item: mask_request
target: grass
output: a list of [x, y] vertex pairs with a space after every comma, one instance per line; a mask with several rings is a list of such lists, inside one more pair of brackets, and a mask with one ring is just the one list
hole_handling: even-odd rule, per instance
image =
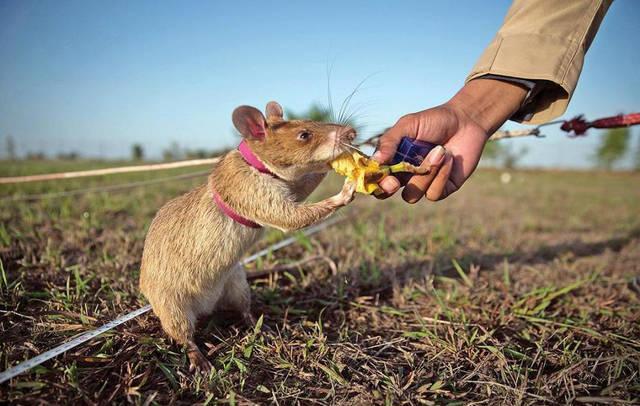
[[[345, 211], [348, 221], [292, 245], [253, 265], [249, 272], [278, 267], [282, 272], [252, 281], [253, 313], [260, 322], [249, 329], [220, 314], [202, 322], [197, 339], [216, 368], [208, 377], [190, 376], [185, 354], [165, 338], [154, 315], [146, 314], [0, 386], [0, 399], [20, 405], [46, 401], [57, 403], [90, 403], [189, 404], [196, 403], [445, 404], [640, 403], [640, 293], [634, 281], [640, 274], [640, 174], [595, 172], [515, 171], [510, 184], [500, 184], [498, 171], [482, 170], [457, 194], [441, 203], [408, 206], [396, 198], [381, 202], [362, 195]], [[146, 303], [137, 290], [138, 267], [146, 228], [158, 208], [167, 200], [201, 182], [202, 178], [157, 184], [131, 190], [27, 202], [0, 202], [0, 369], [5, 369]], [[126, 175], [0, 188], [2, 197], [164, 177], [200, 169]], [[0, 164], [0, 175], [56, 170], [56, 162], [38, 166]], [[335, 177], [322, 186], [317, 196], [327, 195], [340, 189]], [[270, 230], [256, 250], [281, 238], [281, 234]], [[325, 261], [303, 261], [320, 255]]]

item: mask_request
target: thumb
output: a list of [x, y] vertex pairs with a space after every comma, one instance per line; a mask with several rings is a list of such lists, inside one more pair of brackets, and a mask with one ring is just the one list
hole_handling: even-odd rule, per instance
[[396, 124], [385, 132], [379, 140], [376, 152], [373, 154], [372, 158], [376, 161], [383, 164], [391, 161], [394, 156], [402, 138], [405, 136], [415, 137], [414, 133], [410, 131], [410, 125], [408, 125], [407, 115], [399, 120]]

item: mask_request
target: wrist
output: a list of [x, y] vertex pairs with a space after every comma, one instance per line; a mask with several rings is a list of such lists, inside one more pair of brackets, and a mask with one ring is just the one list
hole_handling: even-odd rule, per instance
[[492, 79], [483, 79], [481, 78], [470, 81], [447, 103], [454, 108], [461, 111], [484, 130], [489, 137], [499, 128], [515, 113], [519, 110], [528, 93], [528, 89], [524, 86], [519, 84]]

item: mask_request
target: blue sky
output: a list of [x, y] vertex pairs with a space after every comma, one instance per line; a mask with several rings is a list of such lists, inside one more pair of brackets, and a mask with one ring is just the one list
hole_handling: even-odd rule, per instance
[[[499, 28], [510, 1], [419, 1], [227, 2], [81, 1], [41, 2], [0, 0], [0, 137], [12, 134], [20, 152], [44, 150], [49, 153], [74, 150], [93, 157], [127, 157], [132, 143], [142, 143], [149, 156], [156, 156], [173, 141], [187, 148], [214, 148], [235, 144], [230, 117], [235, 106], [249, 104], [262, 107], [271, 99], [279, 101], [285, 108], [301, 112], [313, 102], [327, 102], [327, 65], [334, 66], [331, 83], [335, 102], [341, 100], [363, 79], [369, 77], [353, 104], [361, 109], [360, 123], [367, 125], [365, 132], [372, 133], [394, 123], [399, 116], [444, 102], [458, 90], [473, 64]], [[620, 0], [613, 4], [591, 49], [577, 90], [565, 118], [581, 113], [592, 118], [640, 110], [640, 54], [636, 49], [640, 31], [640, 1]], [[533, 166], [589, 167], [589, 159], [599, 138], [596, 130], [584, 138], [569, 140], [554, 128], [545, 131], [549, 138], [508, 141], [530, 149], [523, 163]], [[633, 146], [640, 144], [640, 129], [634, 129]]]

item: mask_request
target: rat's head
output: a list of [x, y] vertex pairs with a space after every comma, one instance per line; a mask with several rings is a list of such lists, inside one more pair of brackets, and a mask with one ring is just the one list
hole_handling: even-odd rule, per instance
[[285, 179], [294, 180], [307, 173], [320, 172], [327, 172], [330, 168], [329, 163], [339, 155], [347, 150], [349, 145], [356, 135], [355, 130], [349, 126], [306, 120], [284, 120], [282, 107], [277, 103], [272, 101], [266, 105], [266, 117], [258, 109], [248, 106], [241, 106], [235, 109], [232, 116], [234, 125], [239, 132], [248, 143], [253, 151], [273, 172]]

